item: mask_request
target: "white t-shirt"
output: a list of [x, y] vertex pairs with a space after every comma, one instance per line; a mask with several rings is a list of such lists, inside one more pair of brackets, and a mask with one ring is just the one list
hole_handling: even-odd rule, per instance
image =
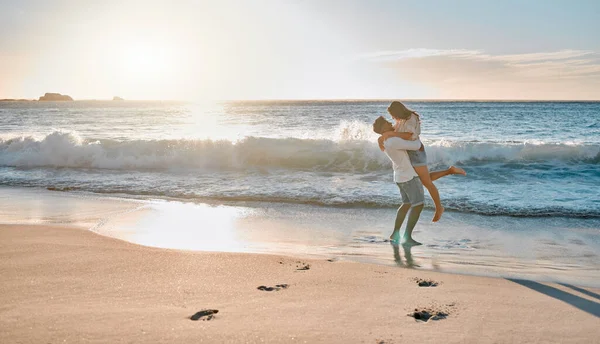
[[416, 172], [411, 164], [406, 150], [419, 150], [421, 146], [421, 141], [409, 141], [396, 137], [391, 137], [384, 141], [385, 153], [393, 163], [394, 179], [395, 183], [402, 183], [410, 180], [417, 176]]
[[419, 116], [413, 113], [408, 119], [398, 121], [394, 126], [395, 132], [409, 132], [413, 133], [412, 140], [418, 140], [421, 132], [420, 125], [420, 120]]

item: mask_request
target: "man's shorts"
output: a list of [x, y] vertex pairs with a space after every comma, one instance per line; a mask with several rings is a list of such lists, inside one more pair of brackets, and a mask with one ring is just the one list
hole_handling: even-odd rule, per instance
[[425, 151], [424, 149], [422, 150], [408, 150], [407, 153], [410, 160], [412, 166], [415, 167], [423, 166], [427, 166], [427, 156]]
[[414, 178], [406, 182], [401, 183], [397, 183], [402, 197], [402, 202], [406, 204], [411, 204], [411, 207], [413, 207], [424, 204], [424, 189], [422, 183], [418, 177], [414, 177]]

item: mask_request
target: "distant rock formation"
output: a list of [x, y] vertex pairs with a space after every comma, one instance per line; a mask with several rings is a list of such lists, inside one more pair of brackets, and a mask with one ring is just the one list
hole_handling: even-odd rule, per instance
[[120, 97], [116, 96], [114, 96], [113, 99], [113, 101], [123, 101], [124, 99]]
[[71, 97], [67, 95], [63, 95], [59, 93], [45, 93], [45, 95], [40, 97], [39, 96], [39, 101], [74, 101]]

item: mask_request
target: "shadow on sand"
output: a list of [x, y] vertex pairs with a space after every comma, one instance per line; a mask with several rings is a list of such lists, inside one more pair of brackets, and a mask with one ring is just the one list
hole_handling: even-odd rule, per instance
[[572, 289], [586, 295], [597, 299], [600, 300], [600, 295], [582, 288], [574, 286], [569, 284], [559, 283], [561, 285]]
[[[570, 305], [597, 317], [600, 317], [600, 303], [594, 302], [547, 285], [532, 281], [516, 279], [506, 279], [510, 281], [544, 294], [569, 304]], [[565, 285], [565, 286], [587, 295], [598, 298], [599, 295], [581, 288], [569, 285]]]

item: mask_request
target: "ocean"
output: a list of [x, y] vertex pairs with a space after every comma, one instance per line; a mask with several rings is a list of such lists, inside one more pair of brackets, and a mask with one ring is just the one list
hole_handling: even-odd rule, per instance
[[[165, 197], [188, 200], [256, 201], [311, 204], [320, 206], [394, 208], [398, 203], [398, 191], [392, 183], [390, 162], [377, 148], [370, 123], [379, 115], [385, 115], [388, 102], [344, 101], [305, 101], [231, 102], [208, 106], [180, 103], [91, 101], [67, 103], [0, 103], [0, 185], [37, 187], [139, 196]], [[446, 210], [497, 216], [548, 216], [600, 218], [600, 103], [533, 102], [406, 102], [422, 116], [422, 135], [432, 171], [454, 165], [464, 168], [469, 174], [468, 178], [449, 177], [437, 181]]]
[[[109, 101], [78, 101], [74, 102], [0, 102], [0, 187], [87, 194], [128, 199], [174, 201], [189, 204], [204, 204], [285, 209], [282, 213], [303, 213], [295, 221], [317, 213], [329, 218], [332, 228], [349, 224], [335, 224], [331, 214], [349, 218], [362, 214], [361, 221], [377, 214], [384, 214], [391, 219], [400, 202], [398, 190], [392, 180], [391, 163], [378, 148], [370, 125], [377, 116], [385, 115], [389, 101], [238, 101], [209, 104], [172, 102]], [[515, 228], [540, 231], [548, 230], [564, 240], [589, 243], [584, 269], [597, 271], [600, 240], [600, 102], [481, 102], [459, 101], [407, 101], [406, 105], [420, 113], [422, 121], [422, 139], [428, 155], [430, 171], [456, 165], [466, 170], [468, 176], [451, 176], [435, 181], [447, 212], [439, 224], [456, 228], [477, 227], [480, 233], [514, 232]], [[462, 232], [454, 241], [458, 250], [478, 239]], [[350, 235], [351, 242], [379, 242], [379, 235]], [[578, 244], [567, 250], [578, 253], [585, 248]], [[430, 213], [424, 212], [422, 227], [430, 220]], [[430, 253], [445, 244], [429, 244]], [[432, 200], [426, 196], [426, 209], [432, 210]], [[565, 238], [564, 227], [577, 238]], [[363, 227], [352, 232], [369, 233]], [[375, 227], [386, 228], [379, 219]]]

